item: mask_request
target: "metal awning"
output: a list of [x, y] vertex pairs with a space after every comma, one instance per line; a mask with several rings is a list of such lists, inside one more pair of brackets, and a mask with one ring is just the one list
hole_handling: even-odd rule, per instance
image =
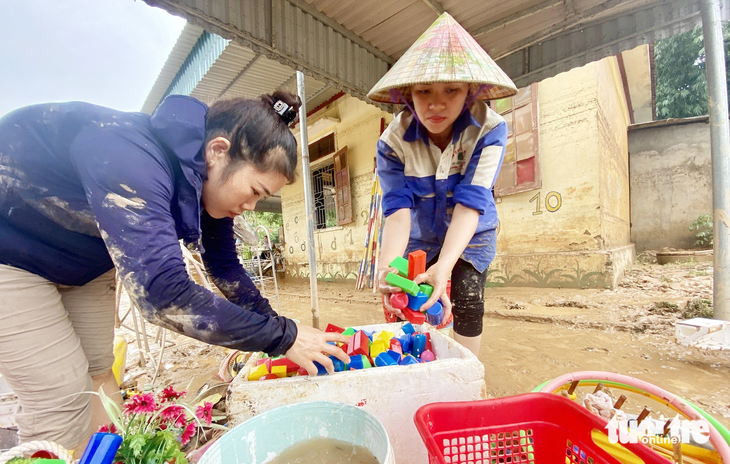
[[[588, 63], [692, 28], [700, 23], [700, 0], [373, 0], [145, 0], [150, 5], [159, 6], [239, 45], [250, 55], [242, 58], [265, 60], [259, 65], [256, 61], [247, 72], [254, 72], [257, 66], [270, 65], [272, 61], [300, 70], [333, 92], [343, 91], [364, 100], [367, 92], [441, 12], [447, 11], [468, 30], [520, 87]], [[728, 19], [729, 0], [721, 0], [723, 19]], [[315, 91], [307, 89], [307, 95], [314, 95]]]

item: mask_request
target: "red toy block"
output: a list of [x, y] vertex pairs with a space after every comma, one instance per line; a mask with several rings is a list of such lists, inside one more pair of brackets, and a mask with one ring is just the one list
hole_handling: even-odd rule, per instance
[[259, 378], [259, 381], [264, 380], [269, 380], [278, 379], [279, 377], [278, 375], [271, 373], [269, 374], [267, 374]]
[[325, 332], [330, 332], [342, 334], [345, 330], [345, 329], [339, 327], [330, 323], [329, 323], [325, 330]]
[[301, 376], [308, 376], [309, 374], [307, 370], [305, 368], [301, 367], [297, 370], [297, 374]]
[[[271, 366], [286, 366], [287, 374], [291, 374], [298, 371], [297, 370], [301, 367], [295, 363], [287, 358], [281, 358], [271, 362]], [[269, 370], [271, 373], [271, 368]]]
[[402, 311], [407, 320], [412, 324], [417, 324], [419, 325], [425, 323], [426, 318], [425, 314], [417, 311], [414, 311], [408, 308], [404, 308]]
[[349, 356], [358, 355], [362, 355], [369, 356], [369, 344], [370, 342], [368, 336], [362, 331], [358, 331], [351, 337], [348, 345], [348, 349], [346, 352]]
[[263, 358], [256, 361], [256, 366], [258, 366], [262, 364], [265, 364], [268, 372], [270, 373], [271, 371], [272, 363], [272, 359], [269, 357], [265, 357], [267, 358]]
[[392, 293], [390, 296], [390, 303], [392, 307], [398, 309], [402, 310], [408, 306], [408, 294], [404, 292], [400, 292], [396, 293]]
[[431, 338], [430, 333], [426, 332], [425, 335], [426, 337], [425, 350], [433, 351], [431, 342]]
[[411, 280], [415, 279], [416, 276], [425, 272], [426, 268], [426, 252], [422, 250], [418, 250], [413, 252], [409, 253], [408, 260], [409, 261], [408, 268], [408, 279]]
[[392, 338], [390, 341], [390, 350], [400, 353], [402, 356], [403, 352], [402, 347], [400, 342], [397, 338]]

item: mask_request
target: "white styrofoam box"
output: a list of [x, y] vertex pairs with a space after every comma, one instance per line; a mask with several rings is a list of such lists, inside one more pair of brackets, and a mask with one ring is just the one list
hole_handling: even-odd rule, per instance
[[[246, 380], [249, 371], [261, 354], [253, 355], [239, 374], [230, 384], [227, 403], [230, 425], [234, 426], [254, 416], [279, 406], [309, 401], [336, 401], [361, 407], [375, 416], [382, 422], [386, 430], [398, 464], [421, 463], [429, 462], [427, 452], [414, 423], [413, 416], [418, 408], [428, 403], [450, 401], [472, 401], [486, 398], [486, 386], [484, 380], [484, 367], [477, 357], [468, 350], [429, 325], [416, 326], [417, 331], [430, 333], [433, 350], [437, 357], [436, 361], [407, 366], [391, 366], [349, 371], [315, 377], [303, 376], [251, 382]], [[403, 324], [397, 323], [363, 326], [359, 328], [369, 331], [385, 330], [396, 333]]]
[[696, 318], [677, 322], [675, 326], [675, 333], [676, 341], [682, 345], [693, 346], [706, 349], [725, 350], [730, 350], [730, 322], [716, 319]]

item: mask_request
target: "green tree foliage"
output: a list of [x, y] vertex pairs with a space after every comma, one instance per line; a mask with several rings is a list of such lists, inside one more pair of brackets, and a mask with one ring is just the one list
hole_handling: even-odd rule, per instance
[[[283, 224], [282, 214], [280, 213], [249, 211], [244, 211], [243, 216], [255, 229], [259, 225], [263, 226], [268, 230], [270, 239], [274, 243], [279, 243], [279, 230]], [[259, 235], [262, 240], [266, 240], [263, 232], [259, 231]]]
[[[705, 71], [705, 53], [701, 26], [693, 30], [673, 36], [667, 39], [656, 41], [655, 46], [656, 93], [656, 111], [657, 119], [693, 117], [708, 114], [707, 85]], [[726, 65], [730, 60], [730, 48], [728, 44], [730, 40], [730, 22], [723, 24]], [[730, 78], [728, 78], [728, 88], [730, 88]]]

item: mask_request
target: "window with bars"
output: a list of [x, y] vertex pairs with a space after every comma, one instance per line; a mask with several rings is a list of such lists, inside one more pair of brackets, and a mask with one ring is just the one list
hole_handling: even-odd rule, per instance
[[[316, 229], [323, 229], [346, 224], [352, 222], [352, 210], [349, 171], [347, 152], [347, 146], [332, 155], [332, 159], [312, 170], [312, 185], [314, 205], [314, 220]], [[334, 151], [334, 143], [332, 142], [332, 151]], [[319, 156], [322, 159], [327, 154]]]
[[494, 196], [503, 196], [541, 188], [541, 180], [539, 154], [537, 83], [521, 89], [515, 96], [494, 101], [492, 108], [505, 119], [508, 129], [507, 145], [503, 162], [500, 173], [494, 188]]

